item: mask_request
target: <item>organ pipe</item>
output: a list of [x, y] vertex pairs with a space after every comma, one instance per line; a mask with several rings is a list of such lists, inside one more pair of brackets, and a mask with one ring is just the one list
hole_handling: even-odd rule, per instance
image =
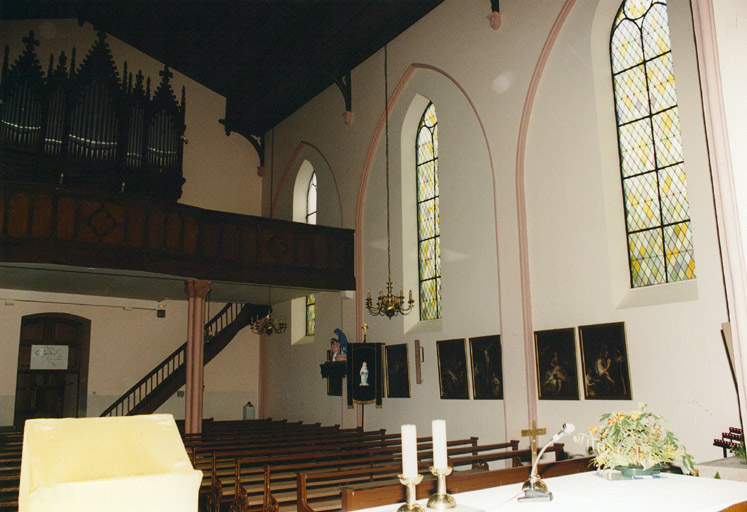
[[142, 73], [137, 74], [134, 85], [132, 74], [125, 70], [120, 81], [104, 32], [100, 34], [78, 69], [75, 65], [75, 48], [68, 68], [64, 52], [60, 54], [57, 68], [53, 69], [54, 57], [50, 56], [47, 74], [43, 74], [35, 53], [37, 44], [32, 31], [24, 41], [27, 46], [11, 66], [6, 48], [0, 85], [0, 141], [3, 151], [22, 151], [24, 155], [36, 153], [45, 158], [60, 158], [62, 163], [50, 165], [56, 169], [49, 181], [57, 183], [64, 172], [65, 182], [102, 189], [107, 192], [134, 193], [175, 200], [181, 195], [185, 98], [183, 89], [180, 107], [170, 85], [171, 72], [166, 68], [160, 72], [162, 79], [151, 98], [149, 77], [144, 90]]

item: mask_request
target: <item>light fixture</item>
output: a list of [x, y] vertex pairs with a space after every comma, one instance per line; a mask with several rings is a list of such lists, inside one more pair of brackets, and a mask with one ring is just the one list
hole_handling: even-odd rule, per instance
[[375, 307], [369, 290], [366, 300], [366, 307], [371, 315], [378, 316], [385, 316], [391, 319], [398, 314], [406, 315], [412, 310], [414, 302], [412, 295], [412, 291], [409, 292], [409, 300], [406, 301], [401, 289], [399, 295], [392, 294], [391, 267], [390, 215], [389, 155], [388, 107], [388, 67], [387, 44], [384, 47], [384, 68], [385, 124], [385, 153], [387, 224], [387, 256], [388, 280], [386, 286], [387, 292], [385, 296], [381, 290]]
[[279, 321], [277, 321], [271, 317], [271, 311], [265, 316], [254, 320], [250, 325], [252, 331], [257, 334], [265, 334], [270, 335], [274, 333], [282, 333], [286, 331], [287, 327], [287, 323], [284, 318], [281, 317]]
[[270, 304], [268, 307], [268, 312], [265, 316], [252, 320], [249, 325], [251, 330], [256, 334], [262, 334], [271, 335], [275, 333], [279, 334], [285, 332], [287, 328], [287, 323], [284, 317], [281, 316], [279, 320], [272, 319], [271, 294], [271, 287], [268, 287], [268, 301]]
[[[287, 328], [287, 321], [281, 316], [279, 320], [272, 319], [272, 315], [271, 286], [268, 286], [268, 311], [265, 316], [251, 320], [249, 324], [250, 329], [256, 334], [260, 334], [271, 335], [275, 333], [279, 334], [285, 332]], [[272, 130], [271, 149], [270, 174], [270, 191], [269, 216], [272, 217], [273, 213], [273, 199], [272, 188], [274, 181], [274, 126]], [[261, 166], [262, 172], [259, 177], [264, 176], [264, 166]], [[272, 278], [269, 282], [272, 283]]]

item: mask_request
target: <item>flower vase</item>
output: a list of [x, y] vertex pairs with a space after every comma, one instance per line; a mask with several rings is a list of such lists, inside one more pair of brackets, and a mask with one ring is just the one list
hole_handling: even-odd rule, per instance
[[633, 465], [628, 466], [620, 466], [616, 468], [620, 471], [623, 478], [629, 478], [651, 476], [658, 475], [660, 472], [660, 466], [655, 466], [645, 469], [641, 466]]

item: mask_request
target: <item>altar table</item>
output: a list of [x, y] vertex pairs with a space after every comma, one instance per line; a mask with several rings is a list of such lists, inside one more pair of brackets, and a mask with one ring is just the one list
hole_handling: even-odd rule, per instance
[[713, 478], [718, 474], [721, 479], [735, 480], [747, 482], [747, 465], [741, 457], [729, 457], [696, 464], [694, 469], [698, 470], [700, 475]]
[[[657, 478], [634, 480], [608, 480], [593, 472], [582, 473], [545, 479], [546, 483], [554, 498], [552, 502], [518, 502], [517, 498], [522, 495], [521, 484], [513, 484], [475, 491], [453, 494], [458, 506], [453, 512], [495, 511], [544, 512], [566, 511], [621, 512], [647, 511], [668, 512], [718, 512], [731, 505], [747, 500], [747, 483], [666, 473]], [[357, 512], [396, 512], [400, 504], [365, 509]], [[421, 500], [424, 508], [426, 500]]]

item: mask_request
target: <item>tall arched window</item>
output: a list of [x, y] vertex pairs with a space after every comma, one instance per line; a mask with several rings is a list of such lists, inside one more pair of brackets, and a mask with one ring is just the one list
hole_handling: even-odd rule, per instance
[[610, 47], [622, 183], [627, 231], [631, 286], [636, 287], [693, 279], [695, 275], [692, 236], [671, 51], [666, 0], [625, 0], [620, 7], [612, 28]]
[[317, 204], [317, 179], [316, 172], [312, 172], [312, 174], [308, 185], [306, 197], [306, 224], [316, 224]]
[[433, 104], [429, 103], [422, 116], [418, 128], [416, 140], [416, 173], [419, 288], [420, 320], [429, 320], [441, 318], [441, 281], [438, 166], [438, 132], [436, 111]]
[[[312, 172], [307, 189], [306, 200], [306, 223], [315, 225], [317, 216], [317, 179], [316, 172]], [[313, 336], [315, 332], [315, 294], [309, 294], [306, 298], [306, 336]]]

